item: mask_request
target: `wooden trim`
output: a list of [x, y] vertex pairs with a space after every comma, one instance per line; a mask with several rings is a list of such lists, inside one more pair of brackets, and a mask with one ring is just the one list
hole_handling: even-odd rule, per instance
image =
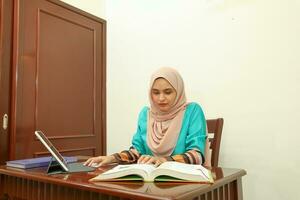
[[105, 51], [102, 51], [102, 67], [103, 65], [102, 72], [102, 89], [101, 87], [102, 93], [102, 97], [101, 110], [102, 116], [101, 114], [102, 135], [101, 133], [102, 139], [102, 154], [105, 155], [106, 155], [107, 151], [106, 152], [107, 147], [106, 134], [107, 129], [106, 126], [106, 118], [107, 114], [106, 107], [107, 107], [106, 100], [106, 63], [106, 46], [107, 48], [106, 39], [107, 39], [106, 36], [107, 30], [106, 21], [103, 21], [102, 48]]
[[16, 135], [16, 128], [17, 111], [16, 113], [17, 103], [16, 95], [17, 93], [17, 84], [18, 86], [17, 79], [17, 73], [19, 62], [18, 58], [19, 56], [19, 34], [18, 36], [19, 30], [19, 21], [20, 1], [18, 0], [14, 0], [13, 3], [13, 8], [14, 6], [13, 13], [13, 48], [12, 63], [11, 90], [11, 108], [10, 119], [11, 123], [10, 123], [9, 152], [9, 159], [12, 160], [15, 158]]
[[[1, 4], [0, 11], [0, 71], [0, 120], [1, 124], [0, 129], [0, 164], [4, 164], [9, 158], [9, 145], [10, 123], [11, 113], [10, 109], [11, 77], [12, 53], [13, 16], [13, 2], [10, 0], [1, 0], [0, 3]], [[2, 121], [4, 114], [8, 114], [8, 128], [4, 130], [2, 127]]]
[[87, 135], [75, 135], [61, 136], [51, 136], [47, 138], [49, 139], [65, 139], [78, 138], [93, 137], [95, 137], [95, 135], [91, 134]]
[[[59, 152], [61, 153], [72, 152], [77, 151], [92, 150], [94, 153], [96, 148], [97, 147], [90, 147], [86, 148], [82, 148], [66, 149], [60, 149]], [[37, 156], [46, 155], [44, 154], [49, 154], [49, 151], [42, 151], [40, 152], [34, 152], [34, 156], [36, 157]]]
[[50, 3], [57, 4], [55, 5], [60, 6], [66, 9], [76, 13], [80, 15], [84, 16], [88, 18], [99, 22], [104, 23], [107, 21], [103, 19], [102, 19], [91, 14], [80, 9], [69, 4], [65, 2], [63, 2], [56, 0], [45, 0], [48, 1]]
[[37, 108], [38, 102], [38, 85], [39, 80], [38, 77], [40, 62], [39, 64], [40, 58], [40, 23], [40, 8], [37, 9], [36, 33], [36, 59], [35, 76], [35, 80], [36, 82], [34, 94], [35, 96], [35, 102], [34, 121], [34, 125], [36, 131], [37, 129], [38, 110]]
[[96, 93], [97, 87], [97, 71], [96, 54], [97, 51], [96, 46], [97, 42], [96, 41], [97, 37], [96, 36], [96, 32], [94, 29], [93, 36], [93, 111], [94, 109], [93, 118], [94, 122], [93, 123], [93, 127], [92, 131], [94, 134], [96, 129], [95, 125], [97, 121], [96, 117], [97, 115], [97, 91]]
[[[4, 18], [4, 14], [3, 10], [4, 4], [3, 0], [0, 0], [0, 5], [1, 3], [0, 10], [0, 15], [1, 13], [0, 18], [0, 50], [2, 50], [3, 46], [3, 41], [1, 33], [2, 34], [3, 34]], [[1, 85], [1, 70], [2, 70], [0, 65], [0, 87]], [[1, 66], [2, 64], [2, 60], [0, 64]]]
[[[92, 134], [86, 134], [84, 135], [74, 135], [58, 136], [47, 136], [47, 138], [51, 140], [60, 139], [68, 139], [79, 138], [94, 137], [96, 136]], [[40, 140], [35, 136], [35, 140], [38, 141]]]
[[66, 18], [55, 13], [53, 13], [49, 11], [47, 11], [43, 9], [39, 8], [38, 10], [38, 14], [39, 16], [40, 12], [47, 14], [60, 19], [75, 25], [77, 25], [83, 28], [87, 29], [91, 31], [95, 31], [96, 30], [89, 27], [79, 23]]

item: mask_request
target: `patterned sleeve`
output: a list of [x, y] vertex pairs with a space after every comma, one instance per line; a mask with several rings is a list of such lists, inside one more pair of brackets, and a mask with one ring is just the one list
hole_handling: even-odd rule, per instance
[[118, 164], [129, 164], [136, 163], [140, 156], [139, 152], [133, 147], [129, 147], [131, 148], [129, 150], [125, 150], [119, 153], [117, 153], [113, 154], [113, 155], [117, 161]]
[[145, 153], [145, 149], [141, 134], [145, 131], [142, 127], [144, 126], [142, 124], [146, 123], [147, 119], [147, 113], [149, 108], [145, 106], [141, 111], [139, 114], [138, 119], [138, 124], [136, 132], [133, 137], [132, 140], [132, 146], [127, 150], [121, 151], [123, 152], [113, 154], [113, 155], [117, 161], [118, 164], [129, 164], [136, 163], [140, 156], [140, 155]]
[[[180, 154], [167, 157], [164, 157], [168, 160], [166, 161], [173, 161], [185, 163], [190, 164], [203, 164], [204, 162], [204, 157], [202, 153], [200, 151], [196, 150], [190, 150], [183, 154]], [[117, 161], [118, 164], [129, 164], [136, 163], [140, 156], [140, 155], [137, 150], [132, 147], [128, 150], [125, 150], [119, 153], [117, 153], [113, 154], [113, 155]]]
[[190, 164], [203, 164], [205, 160], [203, 155], [199, 150], [191, 149], [193, 150], [189, 150], [183, 154], [180, 154], [167, 157], [165, 158], [169, 161], [173, 161], [185, 163]]
[[195, 105], [191, 113], [190, 118], [188, 133], [186, 137], [186, 142], [185, 144], [186, 148], [185, 153], [170, 156], [167, 160], [173, 160], [179, 162], [191, 164], [204, 164], [205, 160], [203, 152], [205, 152], [206, 130], [206, 122], [204, 114], [201, 107], [197, 104], [193, 104]]

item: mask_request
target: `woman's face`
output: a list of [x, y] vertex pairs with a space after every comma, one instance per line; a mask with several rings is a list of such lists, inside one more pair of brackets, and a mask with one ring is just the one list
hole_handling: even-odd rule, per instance
[[174, 103], [174, 102], [176, 98], [176, 91], [173, 87], [166, 79], [162, 78], [159, 78], [154, 81], [151, 91], [151, 96], [154, 103], [159, 109], [160, 111], [165, 112], [169, 111]]

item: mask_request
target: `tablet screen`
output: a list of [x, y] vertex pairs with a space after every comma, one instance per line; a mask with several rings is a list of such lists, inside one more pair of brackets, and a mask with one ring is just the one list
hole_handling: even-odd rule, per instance
[[69, 171], [67, 167], [66, 161], [65, 161], [63, 157], [59, 152], [48, 139], [43, 133], [42, 131], [35, 131], [35, 134], [37, 137], [47, 149], [52, 155], [59, 163], [64, 169], [65, 171]]

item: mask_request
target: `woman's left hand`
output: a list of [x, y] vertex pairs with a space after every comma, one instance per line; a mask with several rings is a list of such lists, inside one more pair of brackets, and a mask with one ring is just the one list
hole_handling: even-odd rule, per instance
[[163, 163], [167, 161], [167, 159], [163, 157], [155, 157], [148, 155], [143, 155], [138, 159], [137, 163], [140, 164], [154, 164], [155, 168], [156, 167]]

